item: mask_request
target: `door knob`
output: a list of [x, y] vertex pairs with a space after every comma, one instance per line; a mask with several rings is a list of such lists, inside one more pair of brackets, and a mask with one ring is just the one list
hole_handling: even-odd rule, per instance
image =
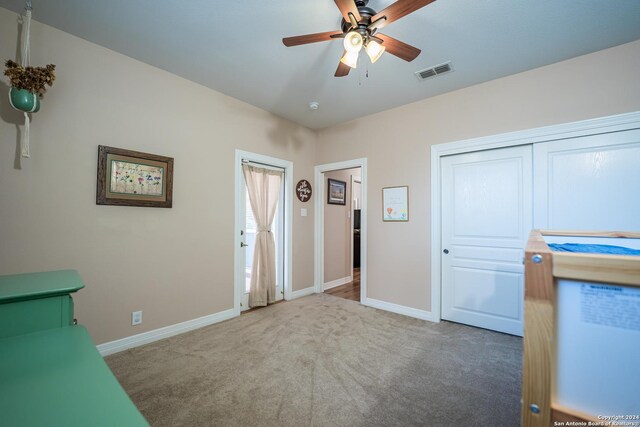
[[448, 249], [444, 249], [443, 252], [444, 254], [448, 254], [449, 252], [449, 250]]
[[240, 246], [242, 247], [240, 248], [245, 247], [249, 246], [250, 245], [243, 243], [245, 242], [241, 242]]

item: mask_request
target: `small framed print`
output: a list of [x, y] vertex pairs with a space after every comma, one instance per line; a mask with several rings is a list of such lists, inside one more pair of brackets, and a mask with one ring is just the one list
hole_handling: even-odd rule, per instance
[[96, 205], [109, 205], [155, 207], [172, 208], [173, 174], [173, 158], [146, 153], [105, 146], [98, 146], [97, 188]]
[[401, 186], [397, 187], [387, 187], [382, 189], [383, 203], [383, 221], [388, 222], [407, 222], [409, 219], [409, 211], [408, 186]]
[[327, 202], [328, 204], [345, 205], [346, 203], [346, 182], [342, 181], [336, 180], [329, 178], [328, 181], [328, 193]]

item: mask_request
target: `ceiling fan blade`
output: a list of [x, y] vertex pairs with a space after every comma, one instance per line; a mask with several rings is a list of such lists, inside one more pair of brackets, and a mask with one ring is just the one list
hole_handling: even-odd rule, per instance
[[340, 31], [328, 31], [330, 32], [317, 33], [298, 36], [288, 37], [282, 39], [284, 45], [288, 47], [296, 46], [306, 44], [312, 43], [332, 40], [333, 36], [338, 37], [342, 37], [343, 33]]
[[376, 37], [382, 40], [382, 46], [385, 47], [386, 51], [387, 52], [409, 62], [413, 61], [421, 52], [421, 50], [389, 36], [381, 34], [376, 34], [375, 38]]
[[350, 71], [350, 69], [352, 68], [340, 61], [335, 73], [335, 77], [343, 77], [348, 75]]
[[350, 22], [349, 13], [352, 13], [358, 22], [362, 19], [357, 8], [354, 0], [334, 0], [336, 4], [340, 10], [346, 22]]
[[385, 16], [387, 19], [379, 23], [376, 28], [380, 29], [391, 23], [435, 1], [436, 0], [398, 0], [372, 17], [371, 20], [373, 22]]

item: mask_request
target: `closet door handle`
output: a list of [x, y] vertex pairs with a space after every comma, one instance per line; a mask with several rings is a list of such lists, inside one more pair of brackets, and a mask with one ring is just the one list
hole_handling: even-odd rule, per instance
[[250, 245], [243, 243], [245, 242], [241, 242], [240, 246], [242, 247], [240, 248], [245, 247], [249, 246]]
[[448, 254], [449, 252], [449, 250], [448, 249], [444, 249], [443, 252], [444, 254]]

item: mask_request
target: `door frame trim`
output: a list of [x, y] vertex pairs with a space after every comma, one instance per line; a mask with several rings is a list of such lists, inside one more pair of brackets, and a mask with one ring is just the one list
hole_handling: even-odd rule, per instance
[[[351, 175], [350, 184], [350, 196], [351, 196], [350, 200], [351, 204], [350, 225], [350, 229], [354, 231], [354, 217], [353, 213], [354, 209], [354, 203], [353, 190], [355, 182], [362, 185], [362, 178], [357, 178], [353, 175]], [[353, 281], [354, 275], [354, 266], [353, 268], [354, 260], [354, 235], [352, 231], [350, 238], [351, 247], [350, 270], [350, 276]], [[359, 191], [362, 193], [362, 186]]]
[[240, 307], [241, 297], [245, 284], [245, 277], [239, 273], [241, 269], [240, 262], [241, 257], [240, 236], [238, 232], [245, 219], [241, 217], [240, 212], [242, 180], [244, 179], [241, 164], [243, 159], [259, 163], [280, 167], [285, 170], [284, 183], [284, 260], [284, 271], [283, 278], [284, 300], [292, 300], [292, 259], [293, 201], [293, 162], [273, 157], [236, 149], [235, 151], [234, 182], [235, 195], [234, 206], [235, 211], [234, 238], [234, 315], [240, 315]]
[[440, 159], [445, 156], [501, 148], [547, 142], [555, 140], [622, 131], [640, 128], [640, 111], [629, 113], [542, 127], [446, 143], [431, 146], [431, 312], [434, 321], [439, 322], [441, 318], [441, 302], [442, 287], [441, 264], [442, 237], [441, 232], [441, 176]]
[[314, 171], [314, 184], [315, 188], [314, 205], [315, 210], [314, 231], [315, 250], [314, 259], [314, 289], [315, 293], [322, 293], [324, 280], [324, 216], [325, 186], [323, 174], [330, 171], [355, 168], [360, 167], [361, 173], [361, 230], [360, 234], [361, 242], [361, 262], [360, 271], [361, 271], [360, 288], [361, 292], [360, 301], [363, 305], [366, 300], [367, 266], [367, 158], [356, 159], [320, 165], [315, 166]]

